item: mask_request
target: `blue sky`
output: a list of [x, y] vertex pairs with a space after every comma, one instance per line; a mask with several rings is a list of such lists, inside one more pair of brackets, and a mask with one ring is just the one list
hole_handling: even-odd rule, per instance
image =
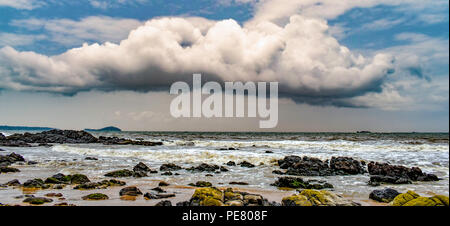
[[[217, 1], [201, 0], [184, 1], [180, 0], [163, 1], [137, 0], [132, 1], [114, 0], [51, 1], [25, 0], [16, 1], [0, 0], [0, 83], [0, 95], [23, 101], [27, 95], [40, 101], [77, 99], [81, 96], [103, 96], [105, 104], [112, 101], [109, 92], [130, 92], [140, 98], [141, 92], [154, 92], [150, 89], [138, 90], [136, 84], [126, 84], [125, 80], [110, 81], [112, 75], [98, 74], [98, 70], [110, 67], [109, 71], [119, 70], [111, 63], [100, 62], [82, 78], [67, 77], [62, 79], [58, 77], [64, 69], [37, 63], [47, 60], [71, 67], [82, 58], [69, 59], [73, 48], [91, 49], [96, 42], [103, 48], [103, 43], [110, 42], [117, 44], [127, 39], [129, 32], [142, 26], [149, 20], [155, 19], [154, 24], [144, 25], [149, 28], [158, 28], [159, 18], [174, 17], [186, 18], [197, 17], [207, 19], [199, 24], [189, 21], [200, 29], [210, 23], [227, 24], [216, 27], [226, 33], [228, 28], [238, 29], [242, 38], [255, 28], [255, 24], [272, 23], [287, 31], [286, 25], [300, 26], [310, 20], [318, 24], [305, 27], [305, 34], [286, 38], [283, 42], [299, 44], [298, 51], [305, 50], [307, 58], [319, 65], [336, 65], [325, 69], [332, 74], [339, 63], [351, 73], [356, 68], [362, 70], [362, 65], [383, 66], [379, 71], [394, 71], [383, 75], [373, 73], [369, 75], [370, 83], [358, 85], [350, 81], [329, 80], [326, 76], [320, 84], [306, 84], [312, 79], [294, 73], [309, 73], [298, 65], [292, 75], [284, 69], [274, 69], [267, 65], [261, 66], [256, 61], [250, 63], [278, 73], [274, 78], [294, 84], [297, 80], [304, 82], [282, 88], [290, 104], [296, 105], [294, 112], [286, 112], [287, 122], [294, 119], [299, 106], [317, 111], [330, 112], [345, 106], [349, 108], [343, 111], [384, 112], [385, 127], [377, 130], [448, 131], [448, 87], [449, 67], [448, 63], [449, 17], [449, 2], [439, 0], [428, 2], [412, 0], [405, 1], [395, 0], [345, 1], [335, 2], [327, 0], [221, 0]], [[46, 123], [58, 127], [75, 127], [87, 117], [101, 117], [101, 110], [83, 113], [72, 125], [44, 119]], [[20, 116], [0, 110], [1, 124], [17, 124], [33, 117], [26, 114]], [[317, 35], [317, 45], [324, 43], [323, 52], [315, 52], [302, 41], [302, 35]], [[281, 127], [277, 130], [303, 131], [315, 129], [302, 126], [302, 122], [310, 120], [314, 113], [299, 119], [296, 127]], [[166, 105], [132, 111], [127, 115], [149, 112], [161, 115], [167, 114]], [[127, 123], [127, 117], [119, 118], [102, 123], [98, 126], [107, 125], [116, 122], [119, 126], [131, 129], [143, 129]], [[152, 86], [160, 77], [151, 75], [141, 78], [141, 74], [136, 74], [135, 80]], [[357, 124], [352, 126], [338, 125], [333, 130], [371, 129]], [[158, 125], [160, 130], [176, 129], [177, 122], [172, 126]], [[400, 127], [392, 126], [392, 120], [404, 119]], [[165, 78], [173, 75], [164, 73], [164, 63], [158, 63], [157, 68], [163, 71]], [[40, 115], [27, 123], [36, 124], [45, 116]], [[0, 107], [11, 108], [14, 104], [3, 101]], [[194, 130], [203, 129], [192, 125], [187, 122], [185, 126]], [[337, 122], [346, 114], [338, 110]], [[297, 51], [284, 46], [286, 54]], [[322, 24], [328, 26], [326, 30], [316, 30]], [[302, 16], [297, 22], [292, 22], [295, 15]], [[227, 20], [231, 19], [239, 24], [238, 28]], [[339, 60], [330, 62], [326, 59], [334, 59], [338, 53]], [[328, 43], [329, 38], [335, 39], [337, 43]], [[214, 45], [222, 46], [224, 41], [218, 41]], [[326, 53], [327, 47], [337, 52]], [[210, 70], [200, 66], [199, 72]], [[383, 55], [389, 55], [393, 60], [385, 59]], [[350, 56], [341, 49], [348, 48]], [[141, 69], [155, 71], [155, 67]], [[361, 117], [361, 125], [368, 118]], [[237, 60], [236, 67], [243, 66]], [[359, 80], [357, 73], [352, 79]], [[118, 109], [113, 112], [122, 112], [126, 110]], [[318, 92], [312, 87], [321, 87]], [[230, 53], [220, 52], [228, 57]], [[219, 65], [212, 71], [218, 71]]]

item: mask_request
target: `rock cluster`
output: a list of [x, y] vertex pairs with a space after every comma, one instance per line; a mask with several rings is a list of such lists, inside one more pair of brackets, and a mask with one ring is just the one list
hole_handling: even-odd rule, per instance
[[134, 165], [133, 171], [126, 169], [118, 170], [107, 173], [103, 176], [110, 177], [147, 177], [149, 172], [153, 174], [158, 172], [157, 171], [152, 169], [143, 163], [141, 162], [139, 162], [135, 167]]
[[189, 201], [177, 203], [177, 206], [269, 206], [278, 205], [275, 203], [271, 203], [260, 195], [252, 194], [244, 192], [233, 191], [230, 187], [222, 191], [214, 187], [209, 187], [207, 188], [200, 188], [195, 191], [193, 195]]
[[25, 162], [25, 159], [21, 155], [14, 153], [12, 153], [8, 155], [0, 155], [0, 167], [4, 167], [8, 166], [17, 162]]
[[409, 168], [404, 166], [396, 165], [392, 165], [385, 163], [371, 162], [368, 164], [368, 168], [370, 176], [370, 180], [369, 184], [373, 185], [377, 185], [380, 183], [403, 184], [409, 184], [413, 181], [435, 181], [439, 180], [437, 176], [433, 174], [427, 174], [422, 172], [420, 168], [416, 167]]
[[296, 156], [286, 156], [285, 158], [278, 161], [279, 167], [286, 170], [286, 174], [290, 175], [305, 176], [321, 176], [344, 175], [349, 175], [362, 174], [366, 172], [361, 162], [348, 157], [333, 157], [329, 160], [323, 161], [319, 159], [306, 156], [302, 157]]

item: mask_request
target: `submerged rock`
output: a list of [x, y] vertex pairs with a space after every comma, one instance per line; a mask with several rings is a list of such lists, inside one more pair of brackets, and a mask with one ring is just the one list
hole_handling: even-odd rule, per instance
[[369, 198], [374, 200], [376, 201], [388, 203], [394, 200], [394, 198], [400, 194], [399, 192], [395, 190], [390, 188], [385, 188], [387, 189], [379, 190], [375, 190], [370, 193]]
[[317, 189], [317, 190], [329, 188], [333, 188], [333, 185], [330, 184], [324, 181], [315, 180], [311, 180], [305, 181], [301, 178], [297, 177], [279, 177], [275, 183], [271, 184], [272, 186], [283, 187], [291, 188], [312, 189]]
[[423, 197], [419, 195], [413, 191], [408, 191], [408, 192], [401, 194], [396, 197], [395, 198], [392, 203], [393, 206], [444, 206], [448, 207], [449, 205], [449, 197], [447, 196], [441, 195], [437, 195], [430, 197]]
[[392, 165], [385, 163], [371, 162], [368, 164], [368, 168], [370, 176], [370, 183], [380, 183], [403, 184], [408, 184], [414, 181], [437, 181], [439, 180], [437, 176], [433, 174], [427, 174], [422, 172], [420, 168], [416, 167], [409, 168], [404, 166], [398, 165]]
[[282, 199], [282, 205], [285, 206], [360, 206], [360, 204], [354, 202], [343, 198], [331, 192], [327, 191], [321, 191], [305, 189], [299, 194], [289, 196]]

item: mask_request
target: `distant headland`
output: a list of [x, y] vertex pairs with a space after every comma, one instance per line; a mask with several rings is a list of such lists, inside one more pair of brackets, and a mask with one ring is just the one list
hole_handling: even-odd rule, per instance
[[91, 132], [119, 132], [123, 131], [121, 129], [116, 127], [110, 126], [111, 127], [107, 127], [99, 129], [84, 129], [84, 131]]

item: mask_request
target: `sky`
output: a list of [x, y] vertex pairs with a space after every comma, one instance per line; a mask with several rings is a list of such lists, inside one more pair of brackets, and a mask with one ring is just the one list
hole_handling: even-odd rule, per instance
[[[385, 132], [449, 132], [449, 2], [442, 0], [425, 1], [417, 0], [367, 0], [363, 1], [343, 0], [194, 0], [190, 1], [172, 0], [83, 0], [77, 1], [57, 0], [0, 0], [0, 125], [46, 126], [64, 129], [100, 128], [107, 126], [115, 126], [132, 131], [245, 131], [316, 132], [367, 130]], [[173, 95], [169, 95], [169, 87], [175, 81], [190, 82], [193, 73], [201, 73], [205, 80], [222, 83], [226, 81], [254, 81], [279, 82], [279, 122], [277, 127], [269, 130], [258, 128], [258, 118], [173, 118], [169, 111]]]

